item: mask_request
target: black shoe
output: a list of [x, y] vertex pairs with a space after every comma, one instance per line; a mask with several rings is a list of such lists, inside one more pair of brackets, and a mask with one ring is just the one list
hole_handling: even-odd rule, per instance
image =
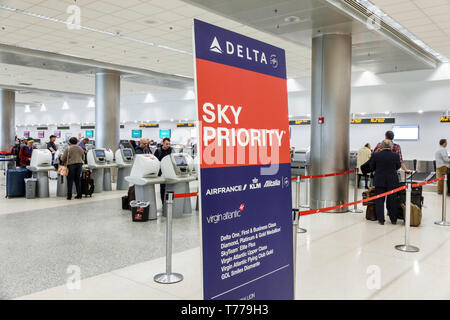
[[67, 200], [72, 200], [72, 198], [73, 197], [69, 196], [68, 195]]
[[384, 225], [385, 222], [383, 221], [379, 221], [377, 222], [381, 225]]
[[78, 195], [74, 198], [77, 199], [82, 199], [82, 195]]
[[391, 224], [396, 225], [397, 223], [397, 221], [391, 221]]

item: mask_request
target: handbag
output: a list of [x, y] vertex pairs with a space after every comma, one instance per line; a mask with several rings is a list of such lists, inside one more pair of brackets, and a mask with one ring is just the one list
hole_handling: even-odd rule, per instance
[[[69, 174], [69, 170], [67, 166], [60, 164], [58, 167], [57, 174], [62, 176], [66, 176], [66, 178]], [[67, 163], [69, 162], [70, 152], [70, 146], [67, 152], [68, 152], [66, 164]]]

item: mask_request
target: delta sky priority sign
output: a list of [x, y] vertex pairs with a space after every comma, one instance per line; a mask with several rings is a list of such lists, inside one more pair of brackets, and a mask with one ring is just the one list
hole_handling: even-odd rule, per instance
[[199, 142], [200, 168], [200, 202], [202, 238], [203, 299], [293, 299], [293, 239], [289, 131], [285, 52], [279, 48], [198, 20], [194, 20], [194, 39]]

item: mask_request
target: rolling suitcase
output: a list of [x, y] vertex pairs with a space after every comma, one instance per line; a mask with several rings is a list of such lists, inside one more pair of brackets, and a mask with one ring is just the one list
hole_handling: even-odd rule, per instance
[[82, 194], [84, 194], [86, 198], [87, 196], [92, 197], [92, 195], [94, 191], [95, 185], [94, 186], [94, 181], [91, 177], [92, 173], [90, 170], [86, 170], [82, 175], [81, 184]]
[[122, 196], [122, 209], [124, 210], [128, 210], [132, 209], [130, 207], [128, 195], [124, 196]]
[[366, 209], [366, 219], [370, 221], [375, 221], [377, 220], [376, 213], [376, 207], [374, 203], [369, 202]]
[[25, 168], [20, 168], [16, 169], [11, 169], [7, 170], [6, 177], [6, 198], [15, 197], [25, 197], [26, 192], [25, 187], [25, 178], [31, 178], [32, 174], [30, 171]]

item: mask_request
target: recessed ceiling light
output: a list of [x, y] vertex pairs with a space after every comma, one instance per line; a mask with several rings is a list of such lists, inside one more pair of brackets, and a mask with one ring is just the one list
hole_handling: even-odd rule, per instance
[[25, 109], [24, 112], [26, 113], [30, 113], [31, 112], [30, 105], [25, 105]]
[[385, 115], [389, 115], [390, 112], [389, 111], [385, 111], [384, 113]]
[[149, 19], [148, 20], [144, 20], [145, 23], [150, 24], [157, 24], [157, 21]]
[[425, 111], [422, 110], [419, 110], [418, 113], [421, 114]]
[[64, 101], [62, 108], [62, 110], [66, 110], [70, 109], [69, 105], [68, 105], [67, 101]]
[[47, 111], [46, 105], [43, 103], [41, 105], [40, 111], [43, 112]]

